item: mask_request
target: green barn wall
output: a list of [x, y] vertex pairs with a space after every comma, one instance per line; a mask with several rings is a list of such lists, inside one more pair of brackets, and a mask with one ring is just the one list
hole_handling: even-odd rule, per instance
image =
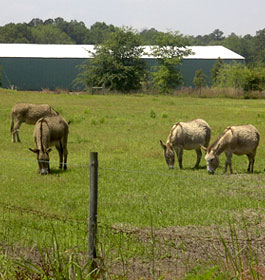
[[76, 77], [79, 72], [78, 66], [84, 62], [84, 59], [68, 59], [60, 58], [59, 59], [49, 58], [0, 58], [0, 64], [2, 68], [2, 87], [7, 88], [14, 87], [19, 90], [35, 90], [48, 89], [52, 90], [59, 89], [67, 89], [71, 90], [73, 87], [73, 81]]
[[[47, 89], [51, 90], [60, 89], [66, 89], [73, 90], [74, 88], [73, 82], [80, 71], [78, 67], [79, 66], [86, 61], [86, 59], [68, 58], [0, 58], [0, 64], [2, 68], [2, 86], [5, 88], [13, 87], [19, 90], [38, 90]], [[217, 59], [184, 59], [181, 65], [178, 66], [183, 77], [184, 82], [183, 87], [193, 87], [193, 81], [196, 70], [202, 69], [208, 78], [207, 83], [210, 84], [210, 72]], [[154, 59], [145, 59], [148, 66], [152, 68], [153, 66], [157, 65], [157, 61]], [[234, 60], [222, 60], [227, 63], [232, 63]], [[235, 60], [238, 62], [244, 62], [244, 60]]]

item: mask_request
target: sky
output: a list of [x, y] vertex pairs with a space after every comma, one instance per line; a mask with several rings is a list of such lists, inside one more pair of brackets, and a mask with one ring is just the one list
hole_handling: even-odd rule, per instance
[[67, 21], [75, 20], [84, 22], [87, 28], [97, 22], [103, 22], [119, 27], [124, 26], [128, 26], [140, 31], [147, 29], [154, 28], [159, 31], [178, 31], [184, 35], [191, 35], [195, 36], [209, 34], [216, 29], [221, 30], [228, 37], [232, 32], [239, 36], [243, 36], [248, 34], [255, 35], [257, 31], [261, 30], [265, 28], [265, 0], [162, 0], [8, 0], [0, 0], [1, 7], [0, 26], [10, 23], [28, 23], [34, 18], [38, 18], [44, 20], [60, 17]]

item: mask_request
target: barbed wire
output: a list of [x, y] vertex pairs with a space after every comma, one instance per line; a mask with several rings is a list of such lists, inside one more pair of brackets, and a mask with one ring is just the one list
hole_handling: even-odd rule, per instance
[[[35, 215], [44, 219], [49, 219], [71, 224], [73, 226], [78, 224], [86, 227], [83, 231], [84, 234], [88, 233], [88, 219], [84, 220], [85, 219], [77, 219], [50, 214], [39, 211], [38, 210], [11, 205], [1, 202], [0, 203], [0, 208], [6, 209], [10, 211], [19, 212], [24, 215], [25, 213]], [[134, 228], [136, 229], [129, 228], [128, 230], [128, 226], [123, 227], [105, 224], [107, 223], [98, 222], [98, 227], [109, 230], [116, 234], [137, 235], [143, 235], [150, 239], [152, 238], [151, 234], [150, 229], [146, 229]], [[210, 242], [216, 242], [220, 243], [221, 242], [220, 238], [208, 235], [206, 236], [187, 234], [175, 233], [173, 238], [181, 239], [185, 238], [186, 243], [192, 242], [195, 240], [199, 241]], [[237, 238], [237, 241], [242, 244], [248, 242], [260, 243], [264, 243], [265, 239], [265, 236], [258, 238], [249, 238], [243, 239]], [[21, 226], [34, 229], [34, 230], [38, 230], [42, 232], [51, 232], [46, 229], [42, 229], [35, 227], [29, 226], [25, 224], [21, 224]], [[155, 237], [159, 235], [160, 228], [157, 229], [153, 228], [153, 234]], [[228, 243], [233, 243], [234, 241], [227, 238], [222, 238]], [[85, 240], [84, 238], [80, 238], [80, 240]], [[167, 235], [165, 232], [165, 236]]]
[[[161, 172], [154, 170], [147, 170], [141, 167], [138, 169], [128, 169], [120, 168], [106, 167], [99, 165], [98, 168], [99, 171], [112, 171], [133, 174], [142, 174], [158, 176], [164, 177], [187, 178], [187, 174], [181, 174], [181, 172], [186, 171], [195, 171], [192, 173], [193, 177], [188, 179], [193, 179], [197, 181], [199, 176], [199, 180], [214, 181], [218, 181], [219, 179], [223, 179], [224, 174], [220, 173], [213, 176], [211, 176], [206, 172], [202, 178], [202, 174], [196, 172], [196, 169], [189, 168], [180, 170], [177, 174], [172, 170], [169, 171], [175, 173], [170, 174], [165, 172]], [[19, 162], [32, 162], [36, 163], [36, 158], [32, 157], [33, 158], [18, 158], [14, 159], [13, 157], [1, 157], [1, 161], [5, 160], [9, 160]], [[240, 175], [241, 179], [246, 179], [248, 176], [250, 179], [253, 174], [247, 173], [234, 173], [229, 176], [225, 176], [226, 180], [231, 180], [235, 179], [238, 180], [238, 175]], [[85, 163], [75, 163], [68, 160], [67, 165], [69, 167], [78, 167], [82, 168], [89, 169], [89, 162]], [[64, 165], [64, 163], [53, 160], [48, 161], [40, 160], [40, 162], [49, 163], [55, 165], [60, 164]], [[263, 171], [262, 174], [257, 172], [257, 175], [265, 175]], [[265, 187], [265, 180], [264, 185]]]
[[[67, 223], [73, 226], [80, 225], [85, 227], [84, 233], [86, 233], [88, 229], [88, 219], [78, 219], [67, 217], [61, 216], [54, 214], [46, 213], [35, 209], [18, 206], [0, 202], [0, 208], [5, 209], [12, 212], [19, 212], [24, 215], [29, 214], [43, 218], [55, 221], [59, 221], [63, 223]], [[150, 176], [151, 175], [167, 177], [175, 177], [183, 179], [187, 178], [187, 174], [182, 174], [178, 173], [170, 174], [156, 171], [152, 170], [136, 169], [124, 169], [107, 167], [99, 167], [99, 171], [106, 172], [113, 171], [118, 172], [122, 172], [132, 174], [141, 174]], [[100, 228], [109, 230], [116, 234], [137, 235], [135, 236], [142, 235], [148, 236], [150, 234], [140, 229], [128, 229], [106, 224], [99, 221], [97, 226]], [[176, 234], [175, 238], [181, 239], [185, 238], [185, 242], [194, 242], [194, 240], [208, 242], [222, 242], [218, 238], [211, 236], [200, 236], [189, 234], [190, 235]], [[192, 177], [196, 182], [200, 177], [200, 180], [204, 180], [217, 182], [221, 178], [222, 180], [223, 176], [208, 176], [202, 179], [201, 173], [193, 173]], [[238, 239], [237, 241], [241, 243], [251, 242], [258, 243], [264, 243], [265, 237], [257, 238]], [[36, 162], [36, 158], [23, 158], [17, 159], [6, 157], [1, 160], [9, 160], [21, 162]], [[81, 167], [89, 170], [89, 164], [77, 163], [71, 163], [68, 165], [76, 167]], [[226, 179], [233, 180], [238, 180], [238, 177], [229, 176], [228, 178], [226, 175]], [[231, 239], [224, 239], [228, 243], [232, 243]], [[22, 226], [31, 228], [29, 225], [23, 224]], [[59, 163], [54, 160], [49, 163]], [[156, 235], [156, 229], [154, 229], [154, 235]], [[245, 179], [248, 175], [244, 176], [240, 174]], [[44, 231], [44, 230], [37, 228], [37, 230]], [[251, 179], [251, 176], [248, 177]]]

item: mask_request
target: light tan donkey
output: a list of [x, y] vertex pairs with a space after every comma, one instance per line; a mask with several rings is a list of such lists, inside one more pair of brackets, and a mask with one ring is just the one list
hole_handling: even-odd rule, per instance
[[206, 150], [206, 154], [205, 158], [207, 165], [207, 169], [210, 174], [214, 174], [215, 171], [219, 165], [219, 158], [220, 154], [224, 152], [226, 156], [225, 166], [224, 173], [226, 173], [229, 166], [230, 173], [233, 173], [232, 166], [232, 154], [241, 155], [247, 155], [249, 162], [247, 171], [253, 173], [256, 150], [258, 146], [260, 138], [259, 132], [254, 126], [249, 124], [250, 125], [231, 126], [227, 127], [218, 137], [208, 148], [203, 148]]
[[22, 123], [24, 122], [28, 124], [34, 124], [41, 118], [47, 116], [55, 116], [59, 114], [49, 105], [47, 104], [37, 104], [17, 103], [19, 104], [15, 104], [11, 110], [11, 126], [10, 130], [11, 130], [12, 137], [11, 142], [15, 143], [17, 139], [17, 142], [21, 142], [20, 140], [19, 133], [19, 129]]
[[210, 140], [211, 134], [211, 129], [207, 122], [201, 119], [196, 119], [189, 122], [179, 122], [174, 125], [171, 130], [165, 145], [160, 139], [160, 143], [164, 151], [164, 156], [167, 163], [170, 169], [174, 169], [175, 155], [175, 151], [177, 154], [180, 169], [184, 168], [183, 167], [182, 162], [183, 154], [183, 150], [195, 150], [197, 155], [197, 159], [194, 168], [198, 168], [202, 155], [201, 146], [208, 146]]

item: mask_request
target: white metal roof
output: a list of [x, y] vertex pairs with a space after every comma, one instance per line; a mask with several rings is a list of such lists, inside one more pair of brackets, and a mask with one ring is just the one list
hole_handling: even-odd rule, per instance
[[[6, 57], [25, 58], [88, 58], [92, 56], [89, 51], [93, 52], [95, 46], [91, 45], [67, 45], [61, 44], [59, 45], [53, 44], [3, 44], [0, 43], [0, 58]], [[245, 58], [236, 53], [222, 46], [189, 46], [193, 54], [183, 58], [186, 59], [218, 59], [219, 57], [222, 59], [233, 59], [233, 60]], [[145, 52], [149, 54], [151, 53], [151, 46], [145, 46]], [[143, 58], [152, 58], [152, 56], [148, 55], [144, 55]]]

